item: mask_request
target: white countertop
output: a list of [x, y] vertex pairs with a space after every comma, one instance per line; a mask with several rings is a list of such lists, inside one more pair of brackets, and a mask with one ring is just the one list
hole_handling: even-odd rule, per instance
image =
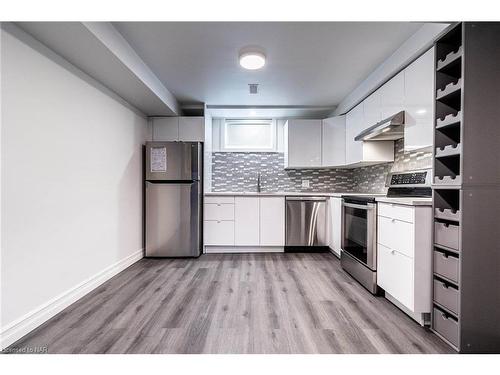
[[343, 193], [333, 192], [331, 193], [319, 192], [250, 192], [206, 192], [204, 196], [303, 196], [340, 197], [344, 195], [374, 196], [376, 196], [376, 202], [387, 203], [416, 206], [432, 206], [432, 198], [404, 197], [386, 197], [385, 194], [363, 193]]
[[410, 197], [379, 197], [375, 199], [377, 202], [386, 203], [387, 203], [416, 206], [431, 206], [432, 204], [432, 198], [430, 197], [426, 198]]
[[340, 197], [344, 195], [374, 196], [385, 197], [385, 194], [361, 193], [340, 193], [334, 192], [330, 193], [320, 192], [260, 192], [207, 192], [203, 194], [206, 196], [313, 196]]

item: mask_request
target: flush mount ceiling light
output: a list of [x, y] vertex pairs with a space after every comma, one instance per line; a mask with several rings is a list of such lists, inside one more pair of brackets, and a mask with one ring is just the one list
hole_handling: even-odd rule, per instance
[[266, 56], [263, 50], [258, 47], [253, 46], [249, 47], [246, 47], [240, 50], [239, 57], [239, 62], [242, 67], [249, 70], [256, 70], [260, 69], [265, 65], [266, 61]]

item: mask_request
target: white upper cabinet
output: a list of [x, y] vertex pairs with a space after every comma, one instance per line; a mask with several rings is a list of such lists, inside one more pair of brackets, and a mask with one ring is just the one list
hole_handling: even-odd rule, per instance
[[297, 120], [293, 119], [286, 122], [284, 129], [284, 144], [285, 168], [321, 167], [321, 153], [322, 141], [321, 137], [322, 129], [322, 120]]
[[204, 117], [179, 117], [179, 141], [193, 141], [203, 142], [205, 137], [205, 132], [204, 128], [205, 122]]
[[327, 166], [332, 167], [345, 165], [345, 142], [346, 116], [337, 116], [322, 120], [322, 166]]
[[394, 161], [394, 141], [355, 141], [354, 139], [359, 133], [372, 125], [366, 122], [364, 111], [364, 102], [363, 102], [347, 113], [346, 118], [346, 166], [358, 166], [367, 165]]
[[379, 89], [380, 101], [380, 105], [381, 119], [385, 119], [405, 109], [405, 80], [404, 71], [402, 71], [386, 83]]
[[381, 107], [380, 90], [378, 90], [373, 93], [367, 98], [363, 102], [363, 106], [365, 122], [365, 128], [369, 127], [377, 123], [382, 120]]
[[364, 122], [364, 114], [363, 103], [361, 103], [348, 112], [346, 116], [346, 164], [352, 164], [357, 163], [362, 161], [363, 155], [363, 142], [355, 141], [354, 138], [363, 130]]
[[404, 136], [404, 149], [408, 151], [432, 146], [433, 139], [434, 97], [434, 48], [432, 48], [406, 68], [404, 72], [405, 78], [405, 106], [406, 112]]
[[153, 118], [152, 122], [153, 132], [153, 141], [204, 141], [204, 117], [159, 117], [157, 118]]
[[152, 122], [153, 130], [153, 141], [178, 141], [179, 137], [179, 117], [164, 117], [162, 118], [153, 118]]

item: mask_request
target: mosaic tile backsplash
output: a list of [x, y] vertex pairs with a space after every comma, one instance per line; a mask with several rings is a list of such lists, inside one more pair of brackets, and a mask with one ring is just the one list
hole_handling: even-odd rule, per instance
[[[229, 191], [240, 192], [248, 191], [252, 192], [257, 190], [257, 174], [261, 174], [261, 192], [289, 191], [302, 192], [312, 191], [317, 192], [346, 192], [373, 193], [386, 193], [385, 182], [387, 174], [392, 171], [401, 171], [425, 168], [431, 168], [432, 151], [423, 151], [403, 152], [404, 145], [403, 140], [395, 141], [395, 162], [351, 169], [300, 169], [284, 170], [284, 153], [218, 152], [214, 152], [212, 159], [212, 191], [217, 192]], [[309, 179], [310, 188], [302, 188], [302, 179]]]

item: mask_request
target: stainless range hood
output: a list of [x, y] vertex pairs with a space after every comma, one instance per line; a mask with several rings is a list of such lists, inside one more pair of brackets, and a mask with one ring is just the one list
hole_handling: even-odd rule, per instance
[[355, 141], [380, 141], [395, 140], [400, 139], [404, 137], [404, 132], [405, 112], [401, 111], [386, 119], [381, 121], [365, 130], [355, 137]]

